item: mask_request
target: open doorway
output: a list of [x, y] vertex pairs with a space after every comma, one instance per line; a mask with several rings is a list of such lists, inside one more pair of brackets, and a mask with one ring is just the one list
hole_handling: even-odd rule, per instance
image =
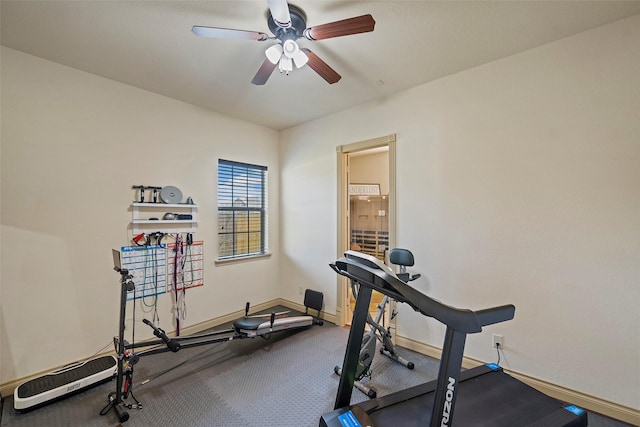
[[[342, 256], [345, 251], [351, 249], [360, 251], [376, 257], [384, 262], [390, 248], [394, 247], [395, 241], [395, 134], [383, 137], [338, 147], [339, 193], [338, 210], [339, 214], [338, 229], [338, 256]], [[347, 279], [339, 275], [336, 319], [339, 325], [349, 325], [352, 315], [352, 309], [355, 302]], [[377, 306], [382, 300], [382, 295], [374, 292], [370, 307], [373, 317], [377, 311]], [[395, 325], [391, 324], [391, 329], [395, 330]]]
[[[348, 227], [349, 249], [358, 251], [375, 257], [384, 263], [389, 249], [389, 185], [389, 164], [388, 145], [347, 154], [348, 179], [349, 215]], [[379, 292], [373, 291], [369, 308], [372, 318], [376, 318], [377, 313], [384, 296]], [[347, 325], [355, 306], [355, 296], [353, 290], [349, 295], [347, 310]], [[383, 318], [387, 318], [386, 313]]]

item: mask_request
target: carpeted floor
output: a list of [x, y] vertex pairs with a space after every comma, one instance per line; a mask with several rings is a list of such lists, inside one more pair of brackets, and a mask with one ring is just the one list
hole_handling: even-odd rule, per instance
[[[241, 427], [245, 426], [316, 427], [322, 414], [332, 410], [339, 378], [333, 373], [334, 366], [342, 364], [348, 331], [330, 324], [299, 331], [282, 333], [267, 341], [262, 339], [240, 340], [145, 357], [135, 366], [133, 394], [142, 405], [142, 409], [129, 409], [130, 418], [123, 427], [188, 426]], [[113, 409], [103, 416], [98, 414], [107, 403], [107, 395], [115, 390], [114, 380], [65, 399], [25, 413], [17, 413], [13, 408], [12, 397], [4, 400], [1, 427], [75, 426], [90, 427], [114, 427], [120, 424]], [[404, 349], [399, 349], [401, 355], [415, 364], [415, 369], [411, 371], [378, 353], [373, 364], [373, 378], [367, 383], [376, 388], [379, 396], [433, 379], [437, 376], [438, 361]], [[626, 425], [590, 414], [590, 427], [617, 427]], [[352, 403], [368, 399], [360, 392], [354, 389]], [[130, 397], [128, 403], [135, 403]]]

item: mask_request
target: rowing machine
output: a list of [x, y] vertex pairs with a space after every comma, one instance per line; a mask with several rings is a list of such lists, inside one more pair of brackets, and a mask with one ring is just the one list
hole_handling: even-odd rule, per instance
[[[249, 316], [249, 302], [245, 308], [245, 317], [235, 320], [231, 328], [200, 334], [175, 337], [169, 337], [166, 332], [145, 318], [143, 322], [151, 328], [157, 340], [128, 343], [124, 338], [127, 293], [133, 286], [132, 277], [126, 269], [122, 269], [120, 263], [120, 255], [118, 251], [113, 250], [115, 269], [121, 276], [121, 294], [119, 328], [119, 334], [114, 340], [118, 363], [116, 378], [116, 391], [109, 394], [107, 404], [99, 414], [104, 415], [112, 409], [116, 411], [118, 419], [121, 423], [130, 419], [126, 408], [134, 406], [125, 404], [125, 400], [132, 394], [133, 374], [134, 366], [141, 357], [170, 351], [177, 352], [182, 349], [241, 339], [253, 338], [260, 336], [266, 339], [270, 338], [272, 333], [287, 330], [307, 327], [317, 324], [321, 325], [320, 317], [323, 301], [323, 293], [306, 289], [304, 303], [306, 308], [305, 315], [301, 316], [285, 317], [281, 312], [279, 317], [275, 312], [267, 315], [267, 319], [261, 317]], [[317, 318], [307, 314], [309, 308], [317, 310]], [[136, 348], [146, 347], [139, 352], [135, 352]], [[140, 406], [136, 400], [136, 408]]]

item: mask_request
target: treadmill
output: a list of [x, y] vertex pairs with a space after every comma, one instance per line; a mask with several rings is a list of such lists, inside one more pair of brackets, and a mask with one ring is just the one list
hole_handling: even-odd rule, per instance
[[[448, 306], [426, 296], [404, 282], [387, 266], [375, 257], [355, 251], [346, 251], [343, 257], [330, 264], [332, 270], [360, 284], [345, 354], [339, 386], [333, 411], [325, 414], [320, 419], [319, 427], [378, 427], [382, 426], [405, 427], [421, 426], [440, 427], [460, 426], [499, 427], [578, 427], [587, 426], [587, 411], [574, 405], [567, 405], [540, 392], [508, 375], [497, 364], [488, 364], [460, 372], [467, 333], [480, 333], [483, 326], [511, 320], [515, 313], [515, 306], [507, 305], [475, 311]], [[378, 291], [400, 302], [406, 303], [423, 315], [434, 318], [447, 326], [438, 376], [436, 380], [358, 404], [350, 405], [357, 364], [372, 290]]]

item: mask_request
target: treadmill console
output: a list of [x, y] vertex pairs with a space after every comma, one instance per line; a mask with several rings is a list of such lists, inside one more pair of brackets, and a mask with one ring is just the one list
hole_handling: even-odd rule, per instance
[[360, 263], [372, 268], [375, 268], [381, 270], [390, 275], [396, 278], [398, 278], [396, 274], [392, 269], [377, 258], [373, 256], [353, 250], [349, 250], [344, 253], [345, 257], [356, 260]]

